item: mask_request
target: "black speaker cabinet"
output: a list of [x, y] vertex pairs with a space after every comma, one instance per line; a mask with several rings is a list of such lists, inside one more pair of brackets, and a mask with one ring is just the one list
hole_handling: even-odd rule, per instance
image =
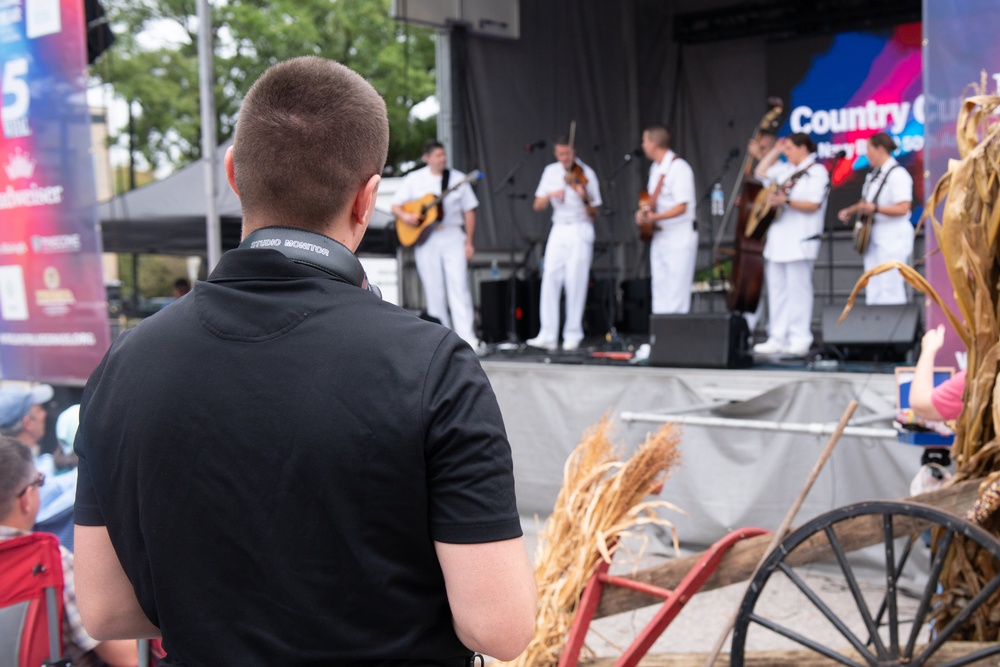
[[649, 320], [651, 309], [651, 282], [649, 278], [637, 278], [623, 281], [622, 285], [623, 295], [623, 301], [622, 332], [626, 333], [646, 335], [650, 330]]
[[842, 323], [837, 325], [843, 306], [825, 306], [822, 315], [822, 334], [824, 343], [836, 349], [845, 358], [887, 361], [892, 360], [902, 360], [918, 341], [921, 326], [920, 307], [915, 304], [891, 305], [872, 305], [856, 304]]
[[[510, 280], [480, 282], [480, 321], [483, 340], [490, 343], [505, 341], [509, 338], [509, 328], [508, 321], [511, 315], [510, 300]], [[514, 314], [516, 325], [515, 332], [521, 341], [537, 336], [539, 329], [540, 278], [530, 277], [525, 280], [515, 280], [515, 303]]]
[[752, 356], [749, 350], [749, 330], [745, 319], [740, 315], [729, 313], [703, 313], [705, 314], [655, 315], [650, 316], [650, 365], [695, 368], [745, 368], [752, 365]]
[[615, 324], [614, 320], [615, 314], [615, 282], [611, 279], [595, 279], [590, 279], [583, 320], [583, 325], [587, 336], [602, 336], [609, 331]]

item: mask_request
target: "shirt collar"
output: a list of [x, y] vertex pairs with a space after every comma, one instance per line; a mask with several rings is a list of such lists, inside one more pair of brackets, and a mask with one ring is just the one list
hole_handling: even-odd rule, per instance
[[29, 531], [25, 531], [12, 527], [0, 524], [0, 540], [7, 539], [30, 533]]

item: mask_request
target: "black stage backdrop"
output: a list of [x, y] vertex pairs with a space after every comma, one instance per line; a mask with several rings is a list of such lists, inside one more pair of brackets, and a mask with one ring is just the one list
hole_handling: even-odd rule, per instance
[[[478, 189], [481, 205], [477, 227], [477, 246], [521, 251], [545, 242], [550, 214], [533, 212], [530, 205], [541, 171], [552, 159], [552, 138], [567, 133], [572, 119], [577, 123], [576, 145], [580, 158], [597, 170], [606, 204], [596, 225], [595, 271], [601, 264], [603, 247], [623, 246], [626, 278], [646, 272], [632, 217], [638, 192], [644, 185], [648, 164], [642, 157], [626, 162], [624, 156], [639, 146], [643, 125], [665, 121], [674, 135], [673, 148], [693, 166], [699, 199], [698, 214], [702, 248], [698, 267], [708, 266], [713, 236], [707, 196], [714, 181], [720, 180], [728, 199], [737, 176], [746, 144], [765, 110], [766, 97], [785, 93], [768, 89], [789, 76], [779, 73], [808, 67], [810, 46], [825, 43], [815, 37], [847, 30], [878, 29], [919, 18], [919, 2], [887, 0], [877, 17], [863, 15], [864, 2], [831, 0], [826, 17], [802, 16], [799, 3], [790, 2], [733, 3], [729, 0], [597, 2], [549, 0], [521, 2], [521, 40], [509, 41], [470, 36], [456, 28], [453, 39], [456, 85], [456, 138], [451, 162], [458, 168], [480, 167], [487, 176]], [[524, 148], [543, 138], [549, 145], [530, 154]], [[512, 183], [505, 184], [505, 176], [524, 160]], [[712, 34], [713, 20], [727, 29]], [[799, 40], [803, 44], [787, 48], [779, 45]], [[847, 7], [857, 10], [847, 21]], [[789, 62], [788, 52], [802, 53]]]

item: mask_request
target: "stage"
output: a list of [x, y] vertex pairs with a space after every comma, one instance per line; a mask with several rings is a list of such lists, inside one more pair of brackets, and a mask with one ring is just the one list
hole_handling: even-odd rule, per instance
[[[798, 367], [758, 367], [740, 370], [662, 368], [591, 361], [586, 351], [548, 353], [522, 348], [515, 350], [496, 350], [481, 361], [496, 392], [512, 446], [519, 508], [522, 515], [548, 515], [560, 487], [564, 463], [586, 429], [606, 414], [616, 422], [615, 439], [628, 453], [658, 426], [647, 413], [670, 413], [718, 423], [682, 425], [682, 462], [663, 487], [662, 497], [688, 513], [663, 512], [676, 526], [684, 546], [708, 545], [733, 528], [754, 525], [772, 529], [779, 525], [820, 454], [831, 430], [853, 398], [860, 403], [852, 421], [859, 435], [844, 435], [799, 513], [799, 523], [828, 510], [861, 500], [902, 498], [909, 495], [909, 484], [920, 465], [921, 449], [887, 438], [896, 404], [895, 379], [890, 367], [871, 365], [872, 372], [835, 372], [810, 370], [799, 360]], [[725, 426], [735, 419], [803, 425], [804, 433]]]

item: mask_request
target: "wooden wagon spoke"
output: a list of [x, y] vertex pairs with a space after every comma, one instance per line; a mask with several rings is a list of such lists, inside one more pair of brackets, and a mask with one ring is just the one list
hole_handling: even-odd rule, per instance
[[879, 659], [883, 660], [888, 658], [888, 653], [884, 644], [879, 636], [869, 609], [862, 595], [859, 585], [842, 546], [831, 525], [827, 525], [824, 529], [831, 546], [862, 619], [870, 635]]
[[[750, 620], [776, 633], [804, 646], [848, 667], [864, 667], [864, 666], [829, 648], [821, 645], [806, 637], [786, 627], [752, 613]], [[878, 667], [878, 661], [866, 651], [863, 655], [869, 667]]]
[[866, 645], [862, 642], [814, 591], [785, 563], [779, 563], [778, 566], [781, 570], [843, 636], [868, 663], [875, 664], [876, 658], [867, 649]]
[[915, 615], [909, 639], [904, 652], [905, 656], [912, 656], [916, 642], [929, 610], [931, 601], [940, 580], [940, 575], [955, 534], [953, 530], [947, 530], [938, 542], [937, 551], [934, 555], [929, 575]]

